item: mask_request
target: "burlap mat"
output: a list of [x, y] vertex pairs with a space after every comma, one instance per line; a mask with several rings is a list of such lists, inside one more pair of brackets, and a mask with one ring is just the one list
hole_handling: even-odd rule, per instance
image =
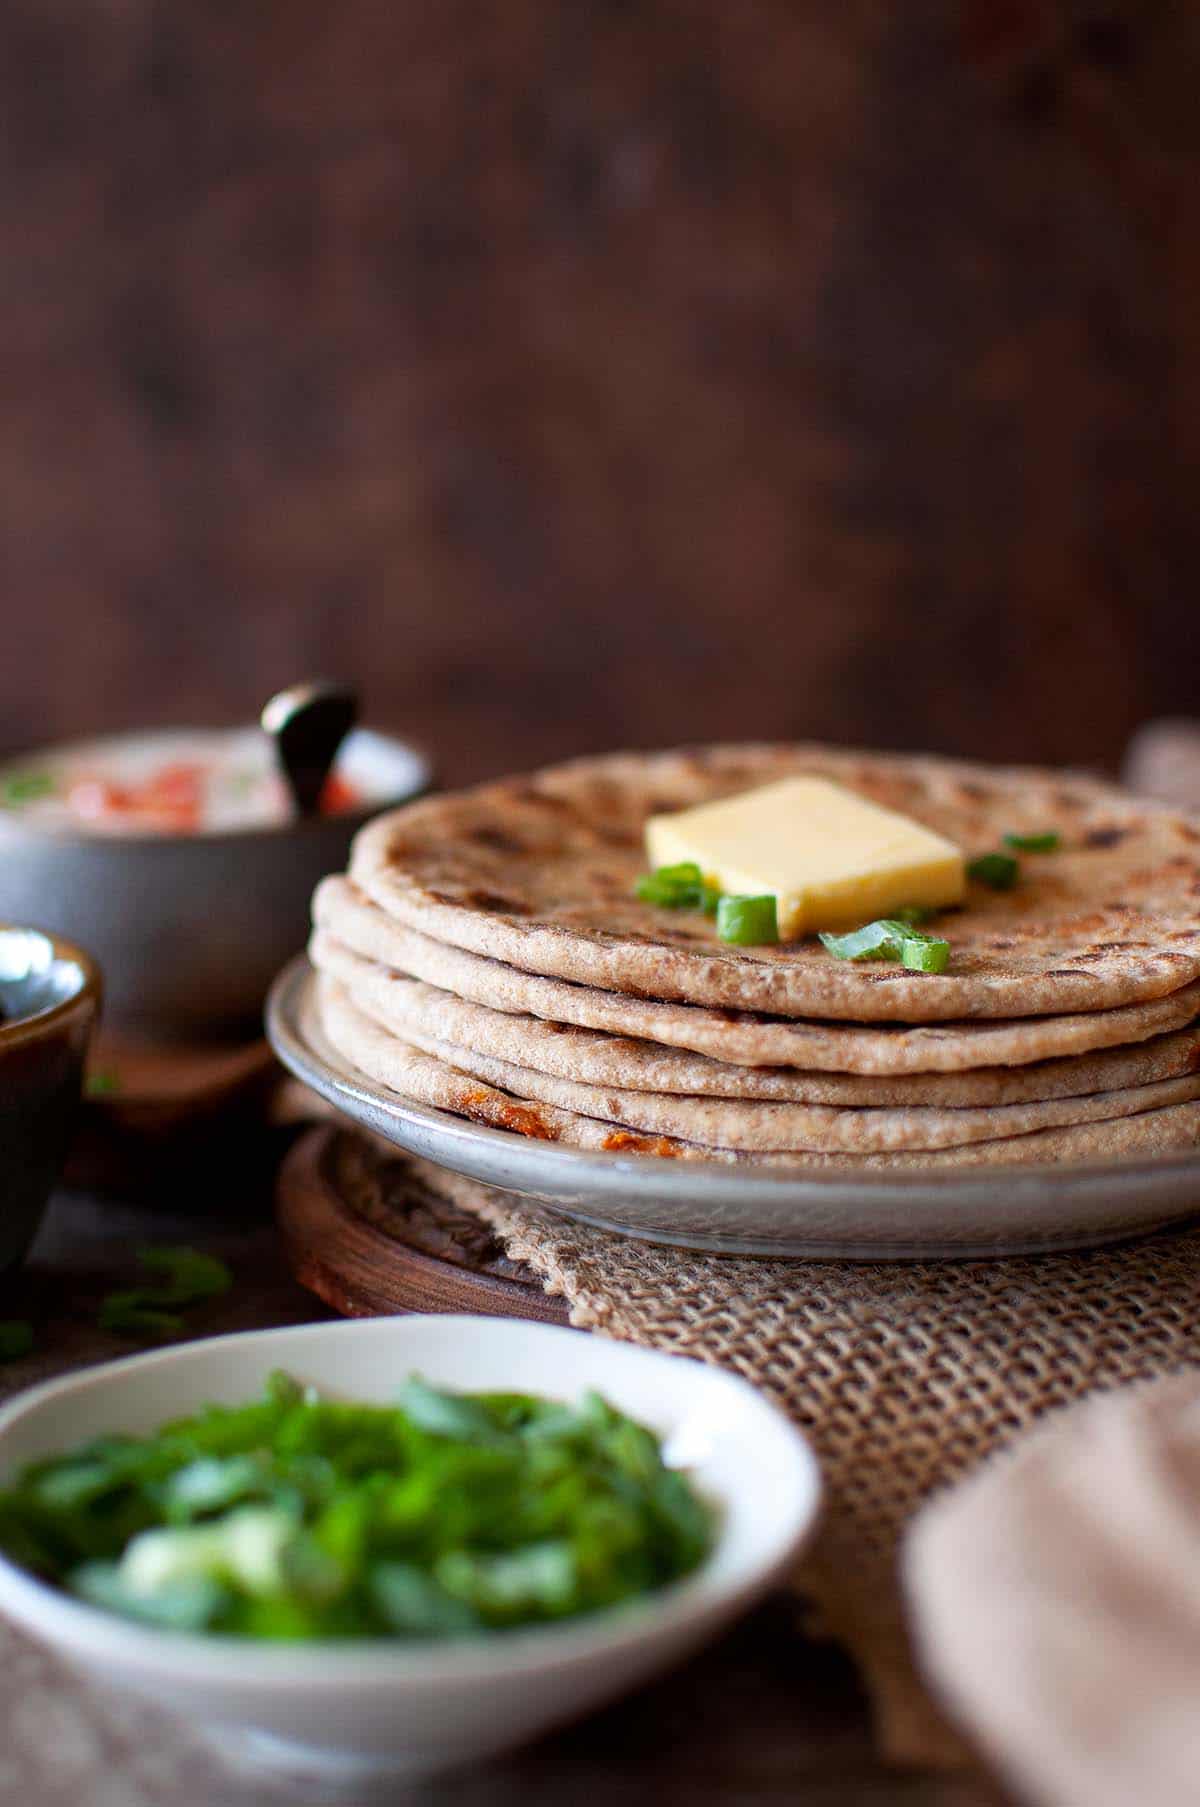
[[823, 1526], [796, 1581], [817, 1610], [820, 1627], [849, 1647], [874, 1701], [880, 1747], [894, 1761], [931, 1766], [963, 1762], [967, 1754], [938, 1713], [910, 1662], [894, 1556], [905, 1525], [928, 1494], [957, 1479], [1043, 1413], [1092, 1391], [1200, 1363], [1200, 1229], [1166, 1234], [1113, 1250], [985, 1262], [909, 1264], [800, 1263], [706, 1256], [625, 1240], [537, 1212], [522, 1201], [423, 1166], [426, 1181], [493, 1227], [511, 1257], [526, 1261], [569, 1306], [573, 1325], [728, 1366], [768, 1391], [808, 1434], [821, 1459], [828, 1496]]

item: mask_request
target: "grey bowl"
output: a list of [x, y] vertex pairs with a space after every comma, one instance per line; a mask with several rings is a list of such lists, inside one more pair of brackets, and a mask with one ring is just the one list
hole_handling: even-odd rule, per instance
[[0, 924], [0, 1211], [0, 1272], [20, 1261], [34, 1237], [50, 1193], [61, 1172], [80, 1097], [84, 1063], [101, 996], [100, 975], [92, 959], [71, 944], [30, 929]]
[[41, 824], [0, 810], [0, 918], [36, 923], [50, 933], [68, 936], [92, 949], [104, 972], [106, 1022], [160, 1040], [202, 1039], [259, 1030], [263, 1001], [275, 973], [306, 941], [311, 894], [321, 876], [345, 866], [353, 834], [373, 813], [420, 794], [432, 780], [427, 758], [407, 743], [361, 728], [346, 741], [347, 763], [370, 768], [372, 799], [368, 807], [276, 826], [187, 835], [102, 835]]

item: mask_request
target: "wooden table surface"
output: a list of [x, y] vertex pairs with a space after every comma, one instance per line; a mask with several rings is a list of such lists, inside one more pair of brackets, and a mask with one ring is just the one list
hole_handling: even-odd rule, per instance
[[[468, 1774], [387, 1793], [383, 1799], [414, 1807], [561, 1807], [586, 1800], [588, 1807], [696, 1807], [795, 1807], [998, 1807], [1005, 1798], [980, 1778], [902, 1774], [884, 1767], [873, 1751], [865, 1703], [849, 1663], [833, 1648], [802, 1637], [790, 1601], [771, 1600], [715, 1647], [667, 1679], [519, 1754]], [[232, 1293], [193, 1317], [198, 1334], [317, 1319], [327, 1313], [292, 1282], [282, 1265], [264, 1196], [239, 1197], [236, 1190], [205, 1215], [126, 1205], [78, 1194], [57, 1198], [28, 1268], [0, 1294], [0, 1315], [33, 1316], [39, 1333], [37, 1353], [0, 1371], [0, 1394], [72, 1366], [130, 1353], [133, 1345], [95, 1328], [97, 1303], [108, 1288], [129, 1282], [137, 1244], [153, 1240], [184, 1241], [224, 1256], [236, 1276]], [[156, 1713], [95, 1694], [5, 1627], [0, 1629], [0, 1802], [30, 1807], [235, 1807], [305, 1798], [227, 1771], [179, 1725]], [[338, 1807], [358, 1807], [358, 1797], [338, 1796]]]

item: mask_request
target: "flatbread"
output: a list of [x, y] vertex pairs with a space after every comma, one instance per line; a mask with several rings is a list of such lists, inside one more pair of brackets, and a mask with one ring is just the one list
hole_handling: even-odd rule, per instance
[[[1101, 1010], [1168, 994], [1200, 976], [1200, 824], [1088, 778], [1043, 771], [804, 747], [732, 746], [593, 759], [422, 801], [378, 818], [358, 834], [350, 863], [353, 880], [397, 920], [437, 939], [536, 973], [640, 995], [739, 1009], [837, 1020], [927, 1022]], [[1005, 831], [1060, 833], [1062, 851], [1024, 858], [1025, 880], [1006, 894], [973, 884], [966, 907], [941, 921], [954, 951], [944, 975], [914, 974], [895, 963], [836, 961], [815, 941], [743, 949], [720, 943], [712, 921], [699, 913], [663, 911], [632, 896], [648, 815], [734, 793], [798, 772], [825, 776], [933, 827], [973, 854], [996, 847]]]
[[708, 1146], [666, 1136], [651, 1136], [558, 1107], [525, 1101], [397, 1038], [357, 1009], [338, 982], [321, 974], [316, 989], [323, 1032], [343, 1058], [369, 1078], [410, 1101], [459, 1114], [471, 1120], [525, 1137], [591, 1150], [733, 1164], [784, 1171], [881, 1172], [1077, 1162], [1104, 1162], [1132, 1156], [1145, 1157], [1195, 1148], [1200, 1137], [1200, 1101], [1193, 1100], [1124, 1117], [932, 1151], [879, 1153], [856, 1155], [809, 1152], [746, 1152]]
[[347, 997], [363, 1014], [416, 1049], [528, 1103], [546, 1104], [646, 1133], [749, 1152], [786, 1152], [879, 1153], [950, 1147], [1028, 1134], [1042, 1129], [1129, 1116], [1200, 1097], [1200, 1074], [1112, 1092], [1004, 1106], [944, 1110], [935, 1107], [857, 1108], [691, 1096], [601, 1087], [524, 1067], [398, 1024], [374, 986], [347, 988]]
[[[987, 1020], [922, 1027], [828, 1025], [642, 998], [524, 972], [501, 962], [441, 943], [392, 919], [340, 875], [321, 882], [314, 899], [314, 920], [345, 947], [385, 966], [497, 1011], [654, 1043], [738, 1065], [793, 1067], [807, 1072], [892, 1077], [935, 1074], [962, 1075], [972, 1070], [1040, 1063], [1138, 1043], [1187, 1027], [1200, 1016], [1200, 980], [1160, 998], [1102, 1011], [1010, 1021]], [[1169, 1075], [1149, 1072], [1082, 1086], [1086, 1090]], [[950, 1105], [993, 1101], [968, 1090], [939, 1100]], [[871, 1103], [906, 1102], [906, 1098], [877, 1097]], [[995, 1102], [1009, 1102], [1027, 1094], [1019, 1092]], [[825, 1102], [853, 1102], [829, 1095]]]
[[340, 980], [360, 1006], [385, 1026], [421, 1047], [431, 1040], [464, 1048], [545, 1074], [596, 1086], [654, 1093], [858, 1108], [937, 1107], [954, 1110], [982, 1106], [995, 1107], [1125, 1090], [1200, 1072], [1200, 1027], [1196, 1026], [1129, 1047], [1018, 1068], [987, 1068], [968, 1073], [881, 1078], [815, 1073], [788, 1067], [748, 1068], [636, 1039], [494, 1010], [391, 970], [347, 948], [326, 929], [316, 929], [309, 945], [313, 965]]

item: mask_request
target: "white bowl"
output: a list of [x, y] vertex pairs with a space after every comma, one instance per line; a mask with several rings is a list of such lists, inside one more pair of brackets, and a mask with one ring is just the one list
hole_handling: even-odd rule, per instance
[[818, 1513], [819, 1479], [815, 1460], [799, 1432], [751, 1386], [720, 1369], [555, 1327], [469, 1316], [407, 1316], [255, 1332], [201, 1341], [105, 1365], [31, 1390], [0, 1412], [0, 1485], [19, 1467], [106, 1430], [143, 1434], [208, 1402], [239, 1403], [257, 1396], [273, 1367], [335, 1395], [387, 1403], [411, 1372], [448, 1388], [521, 1390], [573, 1401], [592, 1388], [663, 1435], [668, 1460], [685, 1467], [721, 1515], [716, 1548], [696, 1574], [636, 1603], [565, 1624], [420, 1645], [384, 1641], [287, 1645], [157, 1631], [111, 1616], [56, 1591], [0, 1557], [0, 1610], [78, 1667], [186, 1716], [231, 1755], [343, 1784], [383, 1773], [424, 1774], [477, 1760], [517, 1744], [614, 1697], [696, 1649], [771, 1587], [793, 1562]]

